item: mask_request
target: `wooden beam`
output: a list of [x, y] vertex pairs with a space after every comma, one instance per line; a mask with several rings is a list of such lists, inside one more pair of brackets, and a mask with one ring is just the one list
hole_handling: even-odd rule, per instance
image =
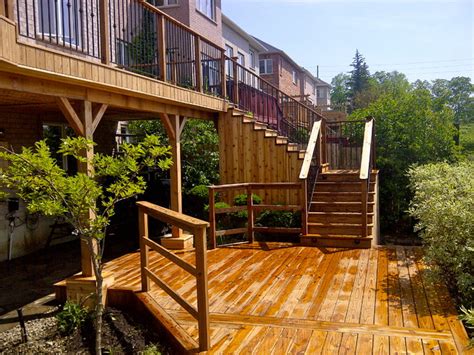
[[159, 115], [161, 120], [164, 125], [166, 131], [170, 140], [176, 140], [176, 133], [170, 119], [168, 114], [164, 113], [163, 113]]
[[99, 104], [93, 114], [92, 130], [93, 134], [95, 132], [105, 113], [108, 107], [108, 105], [104, 104]]
[[6, 16], [7, 12], [6, 5], [6, 0], [0, 0], [0, 16]]
[[75, 110], [68, 99], [64, 97], [57, 97], [57, 103], [61, 111], [70, 125], [74, 130], [77, 135], [81, 136], [85, 136], [85, 130], [84, 125], [82, 121], [77, 114]]

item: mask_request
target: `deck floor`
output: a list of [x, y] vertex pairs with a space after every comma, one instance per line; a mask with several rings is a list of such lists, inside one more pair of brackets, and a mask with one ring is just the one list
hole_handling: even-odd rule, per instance
[[[467, 336], [445, 287], [430, 282], [429, 271], [423, 263], [421, 249], [400, 247], [365, 250], [330, 250], [275, 243], [261, 243], [222, 248], [208, 252], [210, 310], [211, 314], [211, 353], [297, 354], [308, 353], [398, 354], [413, 353], [420, 354], [463, 353]], [[188, 274], [156, 254], [151, 253], [151, 268], [170, 285], [195, 306], [195, 281]], [[114, 288], [140, 288], [139, 253], [132, 253], [108, 263], [105, 270], [115, 272]], [[193, 337], [197, 339], [197, 323], [168, 296], [156, 286], [152, 286], [151, 292], [155, 300]], [[194, 264], [193, 252], [183, 257]]]

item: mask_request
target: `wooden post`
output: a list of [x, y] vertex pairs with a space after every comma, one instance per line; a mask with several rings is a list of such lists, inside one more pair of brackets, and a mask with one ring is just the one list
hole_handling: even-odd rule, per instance
[[99, 7], [100, 15], [99, 13], [100, 25], [100, 38], [101, 56], [101, 60], [103, 64], [110, 64], [110, 47], [109, 24], [109, 10], [108, 1], [99, 1]]
[[[170, 196], [171, 200], [171, 209], [177, 212], [182, 213], [182, 183], [181, 160], [181, 147], [179, 127], [179, 116], [176, 115], [172, 122], [175, 133], [175, 137], [170, 137], [169, 142], [171, 146], [173, 165], [171, 166], [170, 173], [171, 182], [170, 186], [171, 190]], [[174, 238], [178, 238], [182, 236], [182, 230], [176, 227], [173, 227], [172, 232]]]
[[199, 36], [195, 35], [195, 60], [196, 82], [196, 91], [201, 92], [203, 91], [202, 68], [201, 57], [201, 41]]
[[148, 216], [139, 206], [139, 233], [140, 253], [140, 257], [141, 279], [142, 291], [145, 292], [149, 291], [150, 287], [150, 281], [145, 270], [149, 265], [149, 247], [145, 243], [145, 238], [148, 238]]
[[5, 16], [7, 15], [7, 11], [6, 0], [0, 0], [0, 16]]
[[235, 105], [238, 106], [239, 104], [239, 91], [238, 67], [236, 59], [238, 58], [234, 57], [231, 61], [233, 70], [233, 88], [234, 86], [233, 93], [233, 100]]
[[248, 223], [248, 239], [249, 243], [253, 243], [254, 241], [254, 216], [252, 190], [251, 186], [250, 184], [247, 188], [247, 203]]
[[162, 81], [167, 82], [167, 75], [166, 52], [166, 38], [165, 19], [163, 15], [158, 14], [157, 27], [157, 37], [158, 61], [159, 73]]
[[199, 348], [200, 351], [207, 351], [210, 347], [210, 336], [209, 313], [208, 284], [207, 258], [206, 235], [206, 228], [201, 228], [194, 229], [196, 253], [196, 280], [197, 298], [198, 314]]
[[13, 21], [15, 20], [14, 17], [14, 13], [15, 1], [13, 0], [0, 0], [0, 15], [6, 16], [8, 18]]
[[223, 49], [221, 52], [221, 77], [221, 92], [222, 98], [226, 99], [227, 93], [227, 86], [226, 63], [225, 51]]
[[361, 234], [362, 238], [366, 238], [368, 233], [367, 232], [367, 219], [368, 189], [368, 180], [363, 179], [362, 181], [361, 179], [361, 209], [362, 225], [362, 229]]
[[211, 188], [213, 187], [209, 188], [209, 213], [210, 231], [210, 235], [211, 249], [215, 249], [217, 247], [216, 236], [216, 225], [215, 204], [215, 192], [213, 188]]
[[321, 126], [321, 149], [322, 163], [324, 164], [328, 163], [327, 152], [327, 146], [326, 127], [326, 121], [323, 117], [322, 119]]
[[302, 215], [302, 235], [307, 235], [308, 233], [308, 192], [307, 194], [308, 188], [307, 183], [307, 179], [302, 180], [302, 187], [301, 189], [302, 195], [301, 199], [302, 203], [301, 217]]

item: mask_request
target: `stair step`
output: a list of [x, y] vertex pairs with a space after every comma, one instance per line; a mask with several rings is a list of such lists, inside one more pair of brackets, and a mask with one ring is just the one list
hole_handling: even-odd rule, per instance
[[[334, 182], [338, 181], [345, 182], [360, 181], [360, 171], [358, 170], [351, 171], [345, 170], [344, 171], [340, 173], [337, 171], [333, 171], [329, 170], [329, 171], [324, 173], [320, 175], [319, 179], [322, 181]], [[371, 173], [371, 177], [370, 180], [374, 182], [377, 174], [376, 170]]]
[[[324, 224], [329, 223], [339, 223], [358, 224], [362, 224], [362, 214], [355, 212], [308, 212], [308, 223], [322, 223]], [[370, 212], [367, 217], [368, 223], [372, 223], [374, 214]]]
[[266, 129], [265, 132], [265, 137], [276, 137], [278, 136], [278, 132], [270, 129]]
[[370, 237], [363, 238], [352, 235], [329, 235], [313, 234], [309, 234], [300, 237], [300, 243], [307, 246], [324, 247], [347, 248], [371, 248], [372, 239], [371, 235]]
[[[315, 192], [312, 197], [312, 202], [361, 202], [361, 192]], [[373, 203], [375, 196], [375, 192], [369, 192], [368, 201]]]
[[[311, 202], [310, 212], [356, 212], [361, 213], [362, 206], [361, 202]], [[367, 213], [374, 213], [374, 202], [369, 202], [367, 206]]]
[[257, 121], [255, 121], [254, 124], [254, 130], [265, 130], [267, 129], [267, 125], [259, 122]]
[[[315, 192], [360, 192], [362, 187], [360, 182], [323, 182], [318, 180], [315, 187]], [[374, 191], [375, 186], [375, 182], [371, 182], [369, 191]]]
[[298, 159], [304, 159], [305, 157], [306, 151], [302, 150], [299, 150]]
[[[362, 233], [362, 224], [344, 224], [336, 223], [332, 224], [312, 223], [308, 223], [308, 230], [310, 234], [331, 235], [347, 235], [360, 236]], [[373, 226], [372, 224], [367, 226], [367, 234], [371, 236]]]
[[288, 143], [287, 148], [288, 151], [299, 151], [298, 146], [298, 144], [294, 143]]
[[277, 136], [276, 139], [276, 144], [279, 145], [283, 145], [288, 143], [288, 138], [286, 137], [281, 136]]

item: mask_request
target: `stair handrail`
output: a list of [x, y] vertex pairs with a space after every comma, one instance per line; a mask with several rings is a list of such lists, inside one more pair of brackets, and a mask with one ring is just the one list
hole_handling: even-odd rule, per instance
[[373, 166], [375, 163], [375, 132], [374, 125], [375, 121], [374, 118], [369, 116], [366, 120], [365, 126], [360, 170], [361, 192], [361, 210], [362, 226], [361, 237], [365, 239], [368, 235], [368, 203], [370, 187], [370, 180]]
[[[313, 123], [302, 166], [300, 172], [299, 179], [302, 180], [303, 197], [306, 201], [303, 201], [302, 222], [303, 235], [308, 234], [308, 212], [311, 202], [317, 178], [322, 165], [322, 145], [320, 140], [322, 127], [324, 127], [325, 119], [321, 119]], [[314, 162], [315, 158], [317, 159], [315, 165]], [[318, 148], [318, 142], [320, 143]]]

